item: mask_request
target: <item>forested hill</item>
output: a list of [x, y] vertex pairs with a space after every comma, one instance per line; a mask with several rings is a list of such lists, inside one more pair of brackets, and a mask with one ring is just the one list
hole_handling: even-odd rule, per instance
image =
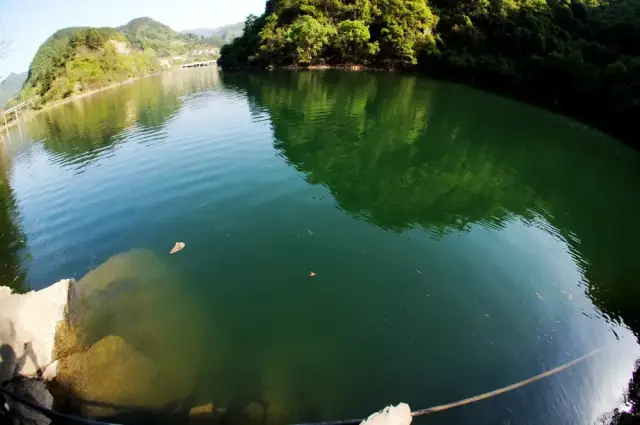
[[77, 27], [61, 29], [48, 38], [39, 48], [31, 62], [27, 79], [20, 94], [21, 100], [34, 99], [41, 105], [81, 92], [157, 71], [161, 65], [161, 58], [184, 55], [186, 60], [203, 58], [187, 56], [214, 54], [216, 46], [207, 39], [194, 35], [184, 35], [176, 32], [169, 27], [150, 18], [136, 18], [122, 27], [114, 28], [99, 28]]
[[168, 26], [147, 17], [142, 17], [134, 19], [125, 25], [117, 28], [117, 30], [123, 33], [134, 48], [149, 49], [154, 49], [157, 55], [161, 56], [165, 56], [176, 53], [179, 54], [185, 52], [189, 47], [183, 48], [196, 42], [204, 42], [203, 38], [198, 36], [183, 35], [173, 30]]
[[640, 50], [640, 0], [437, 0], [268, 0], [263, 15], [250, 17], [245, 23], [244, 35], [222, 49], [221, 65], [225, 68], [243, 67], [331, 65], [356, 64], [389, 69], [412, 68], [433, 76], [461, 81], [516, 96], [583, 120], [640, 147]]

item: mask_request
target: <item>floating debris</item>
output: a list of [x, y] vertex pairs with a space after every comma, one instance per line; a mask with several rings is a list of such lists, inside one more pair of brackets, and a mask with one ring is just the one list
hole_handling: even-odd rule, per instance
[[184, 249], [185, 245], [185, 243], [181, 242], [176, 242], [173, 248], [171, 249], [170, 254], [173, 254]]
[[422, 272], [418, 269], [416, 269], [416, 272], [421, 275], [422, 275]]
[[536, 295], [538, 299], [543, 300], [543, 297], [537, 292], [536, 291]]
[[309, 271], [308, 278], [312, 278], [318, 275], [315, 272], [311, 271], [310, 273]]

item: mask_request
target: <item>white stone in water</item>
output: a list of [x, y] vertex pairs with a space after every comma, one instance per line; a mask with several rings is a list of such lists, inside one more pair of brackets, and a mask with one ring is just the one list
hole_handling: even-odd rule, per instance
[[17, 375], [28, 376], [34, 376], [43, 368], [52, 363], [53, 359], [54, 340], [58, 323], [64, 320], [65, 307], [68, 302], [70, 286], [74, 280], [62, 280], [42, 290], [29, 292], [25, 294], [13, 294], [9, 288], [0, 287], [0, 355], [2, 359], [0, 366], [0, 381], [11, 378]]
[[170, 254], [173, 254], [180, 251], [185, 247], [185, 243], [183, 242], [176, 242], [173, 248], [171, 249]]
[[409, 405], [405, 403], [400, 403], [396, 406], [387, 406], [382, 410], [371, 415], [360, 424], [362, 425], [409, 425], [412, 421], [411, 411]]

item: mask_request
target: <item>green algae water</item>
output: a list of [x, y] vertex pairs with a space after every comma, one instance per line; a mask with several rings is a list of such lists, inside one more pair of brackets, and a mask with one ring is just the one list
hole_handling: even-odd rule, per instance
[[[123, 278], [110, 305], [120, 316], [102, 333], [120, 336], [151, 359], [163, 345], [136, 335], [157, 325], [164, 338], [176, 335], [171, 359], [186, 375], [195, 377], [190, 396], [194, 404], [210, 403], [234, 422], [243, 422], [248, 405], [267, 423], [279, 424], [363, 417], [391, 403], [406, 402], [414, 409], [446, 403], [502, 387], [553, 368], [605, 345], [606, 351], [569, 370], [504, 395], [471, 405], [414, 420], [419, 424], [592, 424], [619, 405], [640, 350], [635, 336], [640, 335], [640, 198], [640, 155], [616, 141], [569, 119], [466, 87], [390, 73], [329, 71], [235, 74], [205, 69], [165, 73], [48, 110], [4, 135], [2, 147], [1, 279], [16, 290], [41, 289], [66, 276], [78, 279], [116, 255], [141, 248], [180, 278], [178, 287], [132, 286]], [[153, 293], [152, 308], [141, 308], [146, 293]], [[169, 251], [178, 240], [187, 248], [171, 256]], [[127, 268], [157, 267], [150, 262], [128, 263]]]

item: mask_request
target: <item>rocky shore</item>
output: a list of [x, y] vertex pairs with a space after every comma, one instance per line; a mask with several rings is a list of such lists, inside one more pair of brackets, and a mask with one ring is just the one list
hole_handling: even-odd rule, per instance
[[[225, 406], [214, 406], [213, 400], [204, 400], [195, 395], [201, 362], [201, 331], [202, 321], [196, 319], [199, 304], [183, 294], [185, 286], [152, 251], [132, 250], [113, 257], [78, 280], [62, 280], [45, 289], [24, 294], [12, 294], [8, 288], [0, 287], [0, 342], [2, 359], [0, 365], [1, 381], [5, 389], [34, 399], [48, 408], [80, 416], [120, 423], [140, 423], [159, 418], [166, 423], [208, 423], [275, 424], [286, 423], [284, 413], [274, 406], [252, 401], [244, 408], [227, 410]], [[409, 425], [411, 418], [408, 405], [404, 404], [372, 416], [367, 420], [370, 425]], [[49, 424], [48, 419], [40, 414], [28, 423]], [[15, 402], [18, 412], [24, 417], [34, 413]]]
[[180, 283], [151, 251], [135, 250], [114, 256], [78, 281], [62, 280], [45, 289], [24, 294], [12, 294], [8, 288], [0, 288], [0, 343], [2, 354], [0, 369], [3, 381], [19, 376], [40, 378], [48, 381], [48, 387], [54, 397], [54, 407], [83, 416], [98, 418], [117, 417], [135, 412], [162, 412], [186, 409], [196, 379], [197, 367], [185, 362], [183, 354], [188, 347], [194, 365], [198, 365], [198, 330], [193, 328], [197, 324], [181, 324], [191, 326], [191, 332], [178, 333], [180, 312], [166, 301], [179, 298]]

